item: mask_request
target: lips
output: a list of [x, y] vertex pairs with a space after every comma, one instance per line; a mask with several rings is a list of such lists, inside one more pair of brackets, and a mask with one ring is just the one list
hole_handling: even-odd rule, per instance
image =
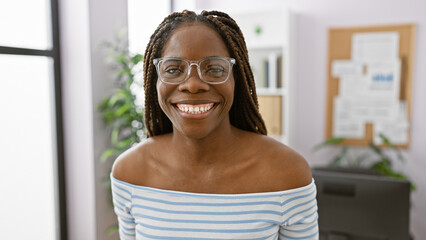
[[181, 112], [193, 115], [202, 114], [208, 112], [213, 108], [215, 104], [213, 103], [205, 103], [201, 104], [176, 104], [177, 109]]

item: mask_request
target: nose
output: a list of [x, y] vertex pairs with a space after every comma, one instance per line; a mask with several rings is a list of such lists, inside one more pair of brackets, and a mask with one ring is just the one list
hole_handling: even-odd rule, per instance
[[189, 68], [190, 74], [187, 80], [179, 85], [179, 90], [182, 91], [192, 93], [204, 92], [209, 90], [210, 86], [209, 84], [201, 80], [197, 70], [197, 66], [195, 64], [190, 64], [190, 70]]

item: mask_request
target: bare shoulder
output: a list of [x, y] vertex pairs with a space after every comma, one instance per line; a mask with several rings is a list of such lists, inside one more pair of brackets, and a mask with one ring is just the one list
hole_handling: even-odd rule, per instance
[[117, 179], [129, 183], [139, 185], [144, 181], [144, 176], [146, 177], [150, 170], [153, 160], [155, 157], [153, 153], [155, 152], [155, 147], [159, 144], [156, 142], [160, 141], [157, 136], [153, 138], [149, 138], [145, 140], [133, 147], [129, 149], [117, 157], [112, 167], [112, 175]]
[[145, 153], [148, 145], [149, 145], [151, 140], [148, 139], [132, 147], [117, 157], [112, 167], [112, 173], [113, 177], [122, 181], [131, 183], [134, 182], [133, 177], [135, 168], [140, 169], [144, 164], [147, 157]]
[[[258, 147], [258, 163], [259, 169], [261, 169], [259, 178], [263, 180], [267, 186], [271, 187], [271, 190], [279, 191], [297, 188], [309, 185], [312, 181], [312, 176], [310, 167], [304, 157], [288, 146], [272, 138], [265, 136], [255, 137], [256, 144]], [[260, 176], [266, 176], [266, 178], [262, 177]]]

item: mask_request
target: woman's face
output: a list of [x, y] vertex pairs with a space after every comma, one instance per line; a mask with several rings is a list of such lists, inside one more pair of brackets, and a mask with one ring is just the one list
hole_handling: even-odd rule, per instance
[[[166, 84], [158, 79], [157, 84], [158, 101], [163, 111], [171, 121], [173, 125], [174, 131], [189, 137], [200, 139], [208, 136], [216, 130], [225, 129], [230, 126], [229, 115], [229, 111], [232, 105], [235, 85], [233, 74], [230, 75], [227, 81], [221, 84], [213, 85], [203, 82], [198, 75], [196, 66], [191, 66], [191, 73], [188, 80], [177, 85]], [[207, 57], [215, 56], [218, 57], [231, 57], [225, 44], [219, 34], [214, 30], [202, 23], [194, 23], [192, 24], [184, 24], [176, 29], [164, 46], [161, 58], [173, 57], [182, 58], [191, 61], [197, 61]]]

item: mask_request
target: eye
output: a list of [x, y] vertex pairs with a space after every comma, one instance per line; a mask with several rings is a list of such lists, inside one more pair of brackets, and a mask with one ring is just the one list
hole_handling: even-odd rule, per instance
[[219, 66], [211, 66], [207, 68], [206, 72], [219, 73], [225, 72], [225, 69], [223, 67]]
[[184, 63], [182, 61], [170, 60], [162, 63], [161, 67], [161, 73], [169, 77], [173, 77], [178, 76], [185, 73], [186, 72], [186, 68]]
[[208, 66], [207, 66], [204, 72], [205, 76], [207, 76], [213, 78], [219, 78], [226, 74], [226, 70], [223, 66], [219, 65], [210, 65]]
[[168, 74], [177, 74], [182, 73], [182, 70], [180, 68], [176, 67], [170, 67], [164, 70], [164, 72]]

